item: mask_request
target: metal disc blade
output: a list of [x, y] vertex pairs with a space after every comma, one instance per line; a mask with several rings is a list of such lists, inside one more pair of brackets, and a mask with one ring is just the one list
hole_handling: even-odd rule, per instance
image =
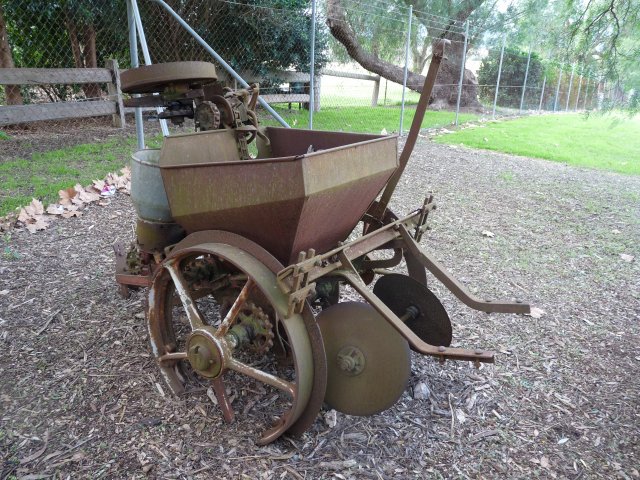
[[188, 85], [200, 86], [217, 80], [217, 76], [215, 67], [212, 63], [197, 61], [186, 61], [184, 62], [174, 62], [148, 65], [135, 68], [124, 71], [121, 75], [121, 88], [124, 93], [136, 94], [137, 93], [159, 93], [163, 92], [166, 86], [180, 83]]
[[391, 274], [382, 276], [376, 283], [372, 292], [399, 317], [405, 315], [409, 307], [417, 308], [417, 316], [406, 321], [406, 325], [424, 341], [430, 345], [439, 346], [450, 346], [452, 339], [452, 327], [450, 319], [444, 307], [437, 297], [424, 285], [412, 278], [401, 274]]
[[322, 333], [327, 359], [328, 378], [325, 400], [331, 407], [341, 412], [352, 415], [373, 415], [394, 405], [405, 389], [409, 378], [411, 367], [410, 351], [406, 340], [369, 304], [358, 302], [344, 302], [330, 307], [318, 314], [317, 321]]

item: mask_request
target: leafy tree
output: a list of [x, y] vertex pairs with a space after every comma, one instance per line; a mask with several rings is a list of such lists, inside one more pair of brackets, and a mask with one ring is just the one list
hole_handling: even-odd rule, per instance
[[[277, 0], [256, 5], [210, 1], [191, 0], [167, 2], [235, 69], [268, 78], [274, 84], [279, 83], [273, 73], [284, 70], [293, 70], [301, 72], [310, 72], [310, 50], [311, 18], [308, 1], [304, 0]], [[161, 8], [147, 1], [141, 16], [147, 20], [147, 38], [153, 61], [158, 62], [201, 59], [211, 61], [209, 54]], [[316, 72], [326, 64], [326, 35], [323, 29], [316, 29]], [[220, 76], [225, 74], [220, 68]]]
[[[501, 86], [519, 86], [524, 85], [528, 53], [515, 48], [505, 48], [504, 57], [500, 79]], [[478, 78], [480, 85], [480, 95], [484, 100], [493, 102], [498, 74], [501, 49], [490, 50], [488, 57], [484, 58], [478, 72]], [[519, 108], [522, 92], [521, 88], [503, 88], [498, 90], [498, 105], [506, 107]], [[527, 79], [527, 85], [531, 86], [541, 84], [544, 73], [544, 65], [536, 53], [532, 52]]]
[[[126, 0], [60, 0], [53, 2], [38, 0], [2, 0], [6, 19], [6, 26], [16, 67], [67, 68], [102, 67], [108, 58], [116, 58], [125, 69], [130, 65], [127, 25]], [[168, 4], [186, 20], [235, 69], [266, 77], [274, 71], [289, 70], [309, 72], [311, 19], [308, 0], [275, 0], [254, 6], [220, 1], [184, 0], [168, 0]], [[163, 9], [153, 2], [138, 2], [152, 59], [155, 63], [173, 61], [197, 60], [212, 61], [210, 55]], [[321, 28], [317, 33], [316, 69], [320, 69], [326, 61], [326, 35]], [[43, 88], [52, 100], [66, 98], [69, 93], [68, 87], [48, 86]], [[82, 87], [87, 98], [100, 96], [99, 86], [90, 84]], [[272, 75], [271, 83], [279, 83]]]

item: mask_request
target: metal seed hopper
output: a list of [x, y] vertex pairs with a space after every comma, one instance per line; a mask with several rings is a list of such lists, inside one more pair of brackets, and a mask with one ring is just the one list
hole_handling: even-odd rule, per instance
[[[312, 425], [323, 403], [351, 415], [371, 415], [393, 406], [406, 387], [410, 374], [411, 350], [440, 359], [494, 362], [492, 351], [451, 348], [452, 328], [446, 310], [427, 286], [427, 270], [470, 308], [488, 312], [528, 313], [529, 306], [519, 302], [488, 301], [476, 298], [419, 245], [435, 202], [431, 196], [418, 209], [401, 218], [386, 207], [412, 151], [443, 52], [435, 52], [413, 124], [402, 154], [397, 157], [397, 137], [259, 127], [254, 111], [259, 87], [234, 91], [218, 86], [214, 66], [198, 62], [155, 65], [127, 71], [122, 76], [123, 90], [133, 93], [160, 93], [129, 99], [129, 106], [164, 106], [160, 116], [181, 124], [185, 117], [194, 118], [197, 132], [167, 137], [161, 149], [140, 151], [133, 156], [132, 199], [138, 213], [137, 242], [128, 251], [117, 245], [117, 279], [124, 295], [130, 288], [149, 287], [147, 320], [153, 354], [165, 381], [174, 393], [212, 388], [225, 420], [232, 421], [236, 412], [255, 416], [255, 424], [263, 423], [258, 443], [269, 443], [284, 433], [300, 434]], [[353, 301], [340, 294], [349, 285]], [[349, 236], [360, 223], [363, 234]], [[390, 270], [405, 264], [406, 274]]]

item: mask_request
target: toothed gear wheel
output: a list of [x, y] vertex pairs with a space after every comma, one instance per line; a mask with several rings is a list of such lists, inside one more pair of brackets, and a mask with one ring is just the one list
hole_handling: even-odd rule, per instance
[[247, 302], [239, 314], [237, 323], [244, 326], [250, 334], [251, 338], [251, 345], [256, 352], [261, 353], [267, 353], [273, 346], [273, 337], [274, 339], [273, 326], [268, 315], [258, 306], [251, 302]]

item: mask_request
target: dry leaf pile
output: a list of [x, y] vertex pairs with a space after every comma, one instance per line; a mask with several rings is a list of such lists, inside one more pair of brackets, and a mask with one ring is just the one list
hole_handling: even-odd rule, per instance
[[[77, 184], [73, 187], [58, 191], [59, 199], [57, 203], [51, 204], [45, 209], [40, 201], [34, 198], [29, 205], [20, 209], [19, 213], [15, 219], [31, 233], [47, 229], [53, 217], [58, 216], [65, 218], [78, 217], [82, 215], [82, 211], [85, 206], [95, 203], [103, 207], [110, 204], [109, 198], [117, 192], [123, 192], [130, 195], [131, 181], [131, 172], [129, 167], [125, 167], [118, 173], [109, 173], [104, 180], [95, 180], [87, 187]], [[3, 222], [11, 227], [13, 215]]]
[[[431, 276], [429, 286], [442, 301], [453, 322], [454, 346], [494, 349], [497, 363], [476, 369], [467, 362], [440, 362], [412, 354], [412, 373], [407, 390], [393, 408], [372, 417], [354, 417], [323, 410], [311, 430], [299, 438], [285, 438], [263, 448], [255, 444], [273, 396], [257, 383], [227, 382], [237, 421], [227, 426], [209, 395], [207, 383], [179, 397], [169, 393], [150, 351], [144, 313], [145, 292], [140, 290], [124, 301], [115, 288], [112, 242], [131, 242], [135, 215], [128, 196], [116, 194], [107, 208], [88, 208], [81, 217], [62, 221], [36, 235], [17, 229], [4, 239], [0, 275], [0, 478], [337, 479], [359, 480], [444, 478], [573, 479], [639, 479], [640, 447], [640, 206], [634, 193], [640, 191], [640, 178], [579, 169], [548, 162], [419, 142], [391, 207], [401, 215], [421, 205], [426, 192], [434, 191], [438, 207], [423, 245], [473, 293], [489, 299], [522, 299], [538, 307], [530, 316], [487, 314], [466, 308]], [[481, 235], [483, 229], [495, 233], [494, 238]]]

